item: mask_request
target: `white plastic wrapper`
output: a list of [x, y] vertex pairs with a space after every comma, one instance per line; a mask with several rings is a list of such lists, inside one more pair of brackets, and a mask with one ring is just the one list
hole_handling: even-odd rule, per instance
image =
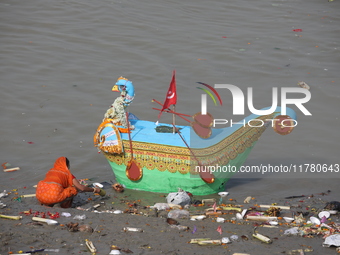
[[190, 196], [184, 191], [179, 191], [181, 192], [177, 192], [169, 193], [167, 197], [166, 197], [168, 205], [169, 204], [174, 204], [181, 205], [183, 207], [190, 204], [191, 200]]
[[340, 245], [340, 234], [336, 234], [329, 236], [325, 238], [325, 240], [323, 244], [323, 247], [337, 246], [338, 248]]

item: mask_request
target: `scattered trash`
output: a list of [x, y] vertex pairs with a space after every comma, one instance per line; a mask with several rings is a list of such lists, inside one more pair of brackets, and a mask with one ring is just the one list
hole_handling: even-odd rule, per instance
[[10, 168], [2, 170], [5, 172], [11, 172], [20, 170], [20, 168], [18, 167], [13, 167], [15, 168]]
[[222, 223], [226, 220], [225, 219], [221, 217], [217, 217], [216, 220], [216, 222], [221, 223]]
[[120, 193], [124, 192], [124, 186], [118, 183], [116, 183], [112, 185], [112, 187], [116, 192]]
[[230, 236], [231, 241], [236, 241], [240, 238], [236, 235], [231, 235], [233, 236]]
[[202, 220], [206, 218], [206, 215], [194, 215], [196, 216], [191, 216], [190, 220], [194, 221], [198, 220]]
[[236, 217], [238, 220], [242, 220], [243, 218], [242, 214], [240, 213], [236, 213]]
[[197, 230], [197, 227], [195, 225], [192, 232], [193, 235]]
[[219, 204], [221, 204], [223, 200], [224, 197], [228, 196], [229, 192], [219, 192], [218, 194], [220, 197]]
[[185, 219], [183, 218], [188, 218], [190, 217], [189, 212], [190, 211], [185, 210], [181, 210], [177, 209], [175, 210], [171, 210], [168, 214], [168, 218], [179, 219], [177, 218]]
[[247, 215], [247, 217], [245, 217], [249, 220], [262, 221], [277, 221], [277, 217], [261, 216], [255, 216]]
[[330, 210], [334, 210], [339, 211], [340, 209], [340, 202], [336, 201], [330, 201], [332, 202], [328, 202], [324, 208], [325, 209]]
[[312, 224], [319, 225], [321, 224], [321, 221], [317, 218], [313, 216], [311, 218], [310, 216], [310, 221]]
[[210, 216], [217, 216], [222, 214], [222, 211], [215, 211], [217, 212], [212, 211], [209, 211], [205, 212], [205, 215]]
[[276, 221], [269, 221], [268, 223], [272, 226], [277, 226], [279, 223]]
[[325, 240], [323, 244], [323, 247], [337, 246], [338, 248], [340, 245], [340, 234], [333, 234], [335, 235], [331, 235], [325, 238]]
[[272, 243], [272, 240], [269, 238], [263, 235], [258, 233], [254, 233], [252, 236], [261, 241], [269, 244]]
[[122, 253], [118, 250], [111, 250], [109, 254], [110, 255], [118, 255]]
[[252, 197], [250, 196], [248, 196], [244, 201], [244, 203], [249, 203], [251, 201]]
[[93, 233], [93, 231], [94, 231], [92, 227], [86, 224], [78, 226], [78, 230], [81, 232], [84, 232]]
[[0, 209], [7, 207], [5, 206], [7, 205], [1, 202], [0, 203]]
[[123, 230], [125, 232], [144, 232], [144, 230], [140, 228], [126, 227], [124, 227]]
[[100, 188], [100, 189], [104, 187], [104, 185], [100, 183], [93, 183], [92, 185], [95, 187]]
[[203, 241], [198, 241], [197, 244], [200, 245], [204, 246], [215, 245], [221, 245], [222, 243], [222, 241], [220, 240], [201, 240]]
[[240, 212], [243, 210], [241, 208], [235, 207], [221, 207], [222, 210], [231, 211], [236, 211]]
[[84, 214], [82, 215], [77, 215], [72, 219], [78, 220], [82, 220], [86, 219], [86, 215]]
[[70, 213], [66, 212], [62, 212], [61, 215], [65, 217], [69, 217], [72, 215]]
[[328, 211], [323, 211], [319, 213], [318, 216], [320, 219], [324, 218], [324, 216], [327, 220], [330, 216], [330, 212]]
[[49, 252], [55, 252], [57, 253], [61, 250], [58, 249], [44, 249], [44, 251]]
[[7, 197], [8, 195], [8, 194], [5, 189], [1, 194], [0, 192], [0, 198]]
[[96, 249], [91, 240], [90, 242], [88, 239], [85, 239], [85, 243], [88, 248], [90, 251], [90, 252], [95, 253], [96, 253], [97, 250]]
[[10, 219], [14, 220], [18, 220], [22, 219], [22, 216], [13, 216], [0, 214], [0, 218]]
[[216, 201], [216, 199], [214, 198], [210, 199], [204, 199], [202, 200], [202, 204], [211, 203], [217, 202]]
[[221, 226], [217, 226], [219, 227], [216, 229], [217, 233], [218, 231], [221, 235], [223, 231], [222, 232], [222, 227]]
[[11, 166], [11, 164], [7, 162], [6, 162], [2, 164], [3, 169], [5, 169], [10, 166]]
[[231, 243], [231, 240], [227, 237], [223, 237], [221, 240], [222, 243], [225, 244]]
[[302, 29], [294, 29], [291, 31], [298, 32], [302, 32]]
[[179, 225], [179, 222], [176, 220], [171, 218], [167, 218], [166, 221], [169, 225]]
[[184, 231], [189, 230], [189, 227], [188, 226], [178, 225], [170, 225], [171, 228], [181, 230], [179, 231]]
[[35, 221], [43, 222], [48, 224], [49, 225], [57, 225], [58, 223], [58, 221], [53, 220], [44, 218], [36, 217], [32, 217], [32, 220]]
[[156, 208], [158, 210], [166, 210], [170, 209], [170, 207], [168, 203], [156, 203], [154, 206], [150, 206], [150, 208]]
[[32, 197], [36, 197], [36, 194], [25, 194], [27, 195], [22, 195], [19, 197], [25, 198]]
[[283, 217], [284, 220], [288, 223], [290, 223], [294, 221], [294, 218], [290, 217]]
[[284, 235], [298, 235], [300, 232], [298, 228], [299, 227], [295, 227], [288, 229], [284, 231]]
[[204, 241], [211, 240], [211, 238], [194, 238], [196, 239], [191, 239], [189, 243], [193, 244], [197, 244], [199, 242]]
[[75, 223], [71, 222], [65, 225], [67, 226], [69, 231], [72, 232], [78, 232], [76, 231], [84, 232], [93, 233], [93, 231], [94, 231], [92, 227], [86, 224], [82, 225], [79, 225], [79, 223]]
[[114, 210], [113, 213], [116, 214], [122, 214], [124, 212], [120, 210]]
[[191, 200], [190, 196], [184, 191], [178, 191], [180, 192], [169, 193], [166, 198], [168, 203], [170, 203], [180, 205], [183, 207], [190, 204]]
[[301, 87], [302, 88], [306, 88], [304, 89], [310, 90], [310, 86], [304, 82], [302, 80], [300, 83], [299, 81], [297, 85]]
[[70, 232], [77, 232], [78, 230], [79, 223], [75, 223], [71, 222], [65, 225], [67, 226], [67, 227]]
[[282, 206], [274, 205], [276, 206], [270, 205], [260, 205], [260, 208], [273, 208], [271, 207], [277, 208], [283, 210], [290, 210], [291, 209], [290, 206]]
[[300, 255], [305, 253], [303, 252], [312, 252], [313, 250], [314, 249], [310, 249], [306, 248], [307, 249], [300, 249], [288, 251], [287, 252], [288, 255]]

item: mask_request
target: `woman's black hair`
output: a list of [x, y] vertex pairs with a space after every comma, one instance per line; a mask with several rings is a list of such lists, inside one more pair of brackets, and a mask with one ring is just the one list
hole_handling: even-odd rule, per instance
[[67, 157], [65, 157], [66, 159], [66, 164], [69, 169], [70, 167], [70, 163]]

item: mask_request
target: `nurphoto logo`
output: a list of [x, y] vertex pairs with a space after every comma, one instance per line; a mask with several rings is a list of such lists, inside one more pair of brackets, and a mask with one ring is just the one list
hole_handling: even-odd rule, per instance
[[[193, 116], [195, 121], [192, 124], [197, 135], [203, 138], [208, 138], [211, 134], [210, 127], [216, 127], [216, 125], [225, 125], [229, 123], [230, 126], [239, 125], [254, 127], [261, 127], [267, 123], [271, 123], [272, 127], [278, 126], [282, 127], [293, 128], [298, 124], [296, 120], [290, 118], [287, 114], [287, 105], [295, 105], [304, 115], [308, 116], [312, 115], [303, 104], [309, 102], [311, 98], [311, 94], [310, 91], [304, 88], [282, 87], [280, 90], [280, 116], [277, 118], [261, 120], [263, 119], [253, 119], [234, 122], [231, 118], [230, 120], [224, 119], [215, 119], [207, 112], [207, 95], [212, 99], [215, 105], [217, 105], [216, 96], [218, 99], [221, 106], [222, 106], [222, 100], [215, 88], [220, 89], [228, 89], [231, 93], [233, 101], [233, 106], [232, 111], [233, 115], [245, 115], [245, 97], [243, 91], [237, 86], [230, 84], [215, 84], [214, 87], [204, 83], [198, 82], [198, 83], [203, 85], [210, 89], [215, 95], [212, 94], [208, 89], [197, 87], [199, 89], [203, 90], [206, 94], [201, 94], [201, 112]], [[279, 112], [278, 111], [278, 101], [279, 95], [277, 86], [272, 88], [272, 106], [262, 109], [255, 109], [253, 101], [253, 87], [247, 87], [247, 103], [248, 109], [252, 114], [261, 116]], [[299, 98], [289, 98], [291, 94], [303, 96]]]

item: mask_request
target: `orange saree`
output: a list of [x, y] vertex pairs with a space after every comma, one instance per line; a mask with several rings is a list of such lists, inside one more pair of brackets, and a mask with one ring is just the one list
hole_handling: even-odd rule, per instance
[[41, 204], [48, 205], [52, 205], [63, 201], [68, 198], [72, 197], [78, 193], [77, 189], [73, 185], [73, 180], [74, 176], [71, 173], [67, 166], [66, 157], [60, 157], [54, 162], [54, 167], [49, 170], [46, 175], [45, 179], [39, 182], [37, 186], [36, 193], [36, 197]]

